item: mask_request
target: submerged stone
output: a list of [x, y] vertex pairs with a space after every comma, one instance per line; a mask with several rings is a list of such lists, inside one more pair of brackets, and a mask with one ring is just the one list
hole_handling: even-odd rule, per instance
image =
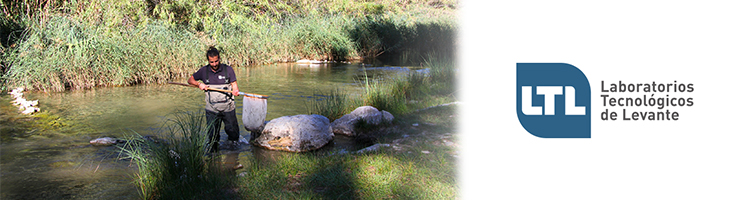
[[90, 145], [91, 144], [95, 146], [107, 146], [112, 145], [123, 142], [125, 141], [114, 138], [108, 137], [104, 137], [102, 138], [98, 138], [90, 141]]
[[390, 147], [390, 144], [382, 144], [378, 143], [362, 149], [358, 150], [357, 153], [364, 153], [369, 152], [376, 151], [382, 148], [383, 147]]

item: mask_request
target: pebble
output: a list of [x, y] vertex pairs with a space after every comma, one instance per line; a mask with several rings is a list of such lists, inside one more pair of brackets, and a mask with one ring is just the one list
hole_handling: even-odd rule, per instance
[[382, 147], [390, 147], [390, 144], [382, 144], [378, 143], [380, 144], [375, 144], [366, 148], [360, 149], [362, 150], [357, 151], [357, 153], [363, 153], [368, 152], [375, 151], [381, 148]]

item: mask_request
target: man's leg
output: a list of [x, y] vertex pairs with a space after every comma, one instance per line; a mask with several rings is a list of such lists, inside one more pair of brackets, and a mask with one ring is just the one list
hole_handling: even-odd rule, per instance
[[227, 133], [228, 137], [227, 141], [238, 141], [239, 139], [239, 128], [235, 110], [234, 110], [227, 112], [223, 112], [224, 116], [222, 119], [224, 123], [225, 127], [225, 132]]
[[210, 149], [210, 152], [216, 152], [219, 150], [218, 146], [220, 138], [220, 133], [219, 135], [221, 124], [221, 119], [219, 119], [218, 113], [216, 113], [206, 110], [206, 115], [207, 125], [209, 130], [208, 131], [207, 144]]

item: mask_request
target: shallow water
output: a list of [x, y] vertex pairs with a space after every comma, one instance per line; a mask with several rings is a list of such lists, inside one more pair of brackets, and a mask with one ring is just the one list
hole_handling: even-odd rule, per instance
[[[56, 93], [26, 92], [25, 97], [30, 100], [39, 99], [41, 110], [62, 117], [58, 120], [45, 118], [36, 120], [18, 115], [11, 103], [11, 97], [4, 93], [0, 97], [0, 199], [139, 199], [137, 188], [130, 181], [135, 168], [129, 162], [117, 159], [118, 150], [114, 147], [97, 147], [89, 145], [88, 141], [101, 137], [123, 137], [134, 132], [144, 135], [155, 134], [170, 113], [185, 111], [203, 112], [205, 104], [202, 91], [195, 88], [172, 85], [142, 85], [129, 87], [96, 88], [91, 90]], [[366, 76], [371, 79], [391, 77], [399, 73], [419, 70], [419, 68], [387, 67], [366, 67], [356, 64], [307, 65], [283, 64], [247, 67], [235, 67], [240, 91], [269, 95], [267, 120], [289, 115], [308, 114], [307, 103], [323, 98], [318, 94], [338, 88], [351, 93], [359, 93], [362, 88], [360, 81]], [[236, 156], [240, 163], [249, 159], [261, 159], [286, 154], [245, 145], [240, 151], [222, 151], [225, 156]], [[319, 151], [355, 150], [363, 147], [345, 136], [336, 136], [335, 140]], [[242, 99], [237, 97], [237, 110], [242, 137], [250, 138], [250, 133], [244, 130], [241, 119]], [[222, 141], [227, 139], [222, 130]], [[185, 78], [173, 81], [187, 82]]]

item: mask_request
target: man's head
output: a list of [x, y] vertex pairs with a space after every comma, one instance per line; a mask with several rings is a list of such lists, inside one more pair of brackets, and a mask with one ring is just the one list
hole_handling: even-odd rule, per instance
[[206, 56], [210, 66], [215, 69], [218, 68], [218, 67], [220, 63], [220, 57], [219, 52], [214, 46], [210, 47], [206, 53]]

